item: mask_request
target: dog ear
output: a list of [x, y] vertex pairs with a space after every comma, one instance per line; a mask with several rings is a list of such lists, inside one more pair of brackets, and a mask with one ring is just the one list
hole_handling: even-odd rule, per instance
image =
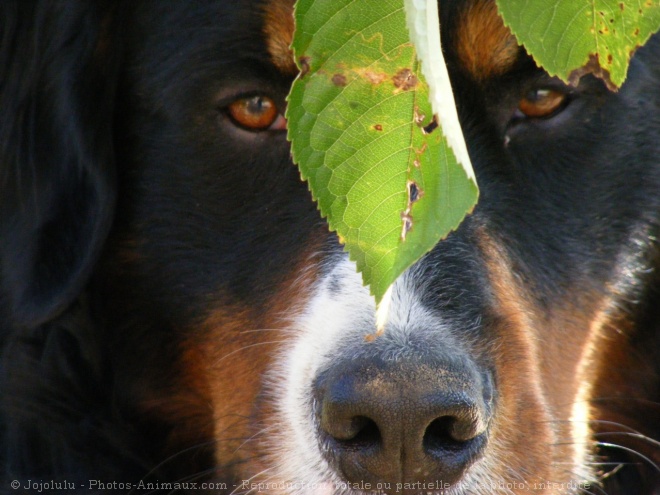
[[57, 315], [77, 297], [91, 274], [110, 229], [115, 204], [115, 177], [112, 133], [114, 104], [118, 62], [111, 34], [111, 13], [95, 0], [80, 2], [3, 0], [0, 5], [0, 228], [1, 310], [7, 312], [12, 325], [37, 325]]

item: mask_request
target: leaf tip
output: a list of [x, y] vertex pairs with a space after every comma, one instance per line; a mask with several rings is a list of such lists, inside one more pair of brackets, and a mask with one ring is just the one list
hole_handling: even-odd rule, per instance
[[376, 331], [373, 333], [365, 336], [365, 342], [372, 342], [381, 335], [383, 334], [388, 320], [390, 305], [392, 297], [393, 283], [387, 289], [378, 303], [376, 307]]

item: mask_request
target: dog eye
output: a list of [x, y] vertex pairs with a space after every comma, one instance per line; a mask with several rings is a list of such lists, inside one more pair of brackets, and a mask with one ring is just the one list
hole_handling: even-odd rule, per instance
[[518, 108], [526, 117], [533, 118], [544, 118], [552, 115], [563, 107], [568, 99], [566, 93], [551, 89], [537, 89], [530, 92], [520, 100]]
[[264, 96], [252, 96], [234, 100], [227, 108], [228, 116], [238, 125], [248, 130], [254, 131], [275, 130], [281, 130], [286, 129], [286, 122], [284, 118], [280, 113], [275, 103], [271, 98]]

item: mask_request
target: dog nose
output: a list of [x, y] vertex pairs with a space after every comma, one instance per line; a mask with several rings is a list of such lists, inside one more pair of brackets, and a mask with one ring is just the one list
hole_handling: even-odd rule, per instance
[[487, 442], [487, 435], [492, 403], [492, 387], [490, 375], [479, 373], [472, 363], [402, 360], [386, 361], [376, 357], [337, 364], [317, 378], [315, 385], [319, 424], [325, 452], [331, 464], [351, 483], [403, 483], [415, 488], [415, 493], [429, 489], [445, 489], [459, 480], [470, 465], [482, 455]]

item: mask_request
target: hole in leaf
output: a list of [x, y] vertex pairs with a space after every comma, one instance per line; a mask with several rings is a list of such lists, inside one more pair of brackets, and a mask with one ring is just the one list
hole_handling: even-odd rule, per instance
[[435, 130], [438, 126], [437, 118], [434, 114], [433, 120], [426, 126], [422, 128], [424, 134], [429, 134]]

